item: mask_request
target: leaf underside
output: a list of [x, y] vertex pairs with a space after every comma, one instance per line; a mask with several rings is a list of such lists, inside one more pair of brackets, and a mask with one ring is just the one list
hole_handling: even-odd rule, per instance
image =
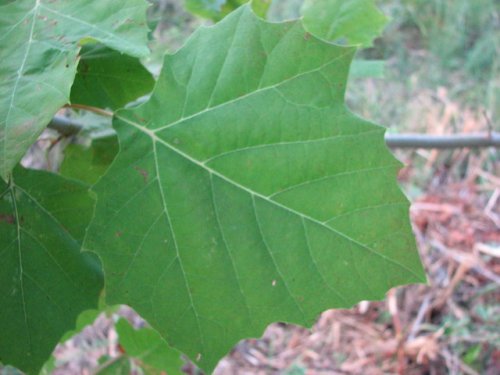
[[95, 257], [80, 253], [81, 241], [93, 211], [94, 202], [88, 191], [88, 186], [49, 173], [18, 168], [13, 173], [14, 182], [9, 186], [0, 181], [0, 227], [0, 361], [17, 367], [28, 373], [37, 373], [49, 356], [63, 334], [74, 327], [77, 316], [84, 310], [96, 307], [98, 296], [102, 288], [102, 276], [99, 263]]
[[197, 360], [198, 365], [208, 371], [242, 338], [259, 336], [270, 322], [281, 321], [310, 326], [325, 309], [349, 307], [360, 300], [381, 299], [391, 286], [425, 281], [408, 218], [408, 202], [397, 186], [396, 174], [401, 164], [388, 152], [383, 139], [384, 129], [352, 115], [344, 104], [345, 85], [354, 49], [329, 44], [312, 37], [298, 21], [272, 25], [258, 18], [245, 5], [213, 27], [199, 29], [181, 50], [165, 57], [163, 70], [150, 101], [135, 109], [118, 111], [114, 123], [122, 149], [105, 176], [94, 187], [99, 196], [95, 216], [87, 233], [84, 248], [96, 252], [104, 265], [107, 303], [130, 305], [167, 339], [169, 344]]
[[79, 42], [83, 38], [96, 40], [116, 50], [134, 56], [143, 56], [147, 54], [145, 16], [146, 2], [142, 0], [112, 0], [104, 2], [81, 0], [50, 1], [46, 0], [20, 0], [0, 7], [0, 59], [2, 66], [0, 70], [0, 157], [0, 177], [6, 181], [11, 171], [53, 116], [69, 99], [70, 89], [74, 79], [78, 60]]

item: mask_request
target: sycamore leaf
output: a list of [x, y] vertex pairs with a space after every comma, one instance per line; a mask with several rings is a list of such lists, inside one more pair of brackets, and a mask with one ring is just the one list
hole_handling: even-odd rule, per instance
[[371, 46], [373, 39], [380, 35], [387, 22], [387, 18], [376, 6], [372, 0], [306, 0], [302, 9], [304, 27], [316, 36], [331, 41], [342, 44]]
[[16, 366], [28, 373], [37, 373], [65, 332], [74, 327], [77, 316], [84, 310], [96, 307], [99, 294], [102, 288], [102, 277], [99, 264], [95, 257], [80, 253], [80, 243], [92, 215], [94, 202], [88, 191], [88, 186], [45, 172], [17, 168], [14, 172], [10, 186], [0, 181], [0, 255], [2, 260], [0, 264], [0, 361]]
[[145, 25], [145, 11], [148, 4], [143, 0], [112, 0], [103, 2], [99, 1], [73, 0], [56, 1], [42, 0], [20, 0], [0, 7], [0, 59], [2, 66], [0, 70], [0, 81], [2, 85], [0, 91], [0, 178], [6, 180], [12, 169], [21, 158], [60, 107], [68, 102], [70, 90], [75, 75], [79, 48], [78, 44], [90, 39], [98, 41], [113, 49], [134, 56], [142, 56], [148, 53], [146, 45], [148, 31]]
[[[249, 1], [250, 0], [186, 0], [186, 8], [192, 13], [205, 18], [211, 19], [214, 21], [218, 21], [228, 14]], [[252, 0], [251, 3], [254, 12], [261, 17], [265, 17], [272, 0]]]
[[180, 370], [184, 363], [181, 357], [181, 353], [174, 349], [169, 347], [162, 337], [154, 330], [150, 328], [141, 328], [137, 330], [132, 327], [128, 321], [124, 319], [120, 319], [115, 325], [119, 338], [119, 343], [126, 355], [134, 360], [135, 364], [143, 368], [145, 373], [149, 375], [161, 374], [178, 375], [185, 374]]
[[360, 300], [381, 299], [390, 287], [425, 280], [408, 217], [408, 202], [396, 184], [396, 174], [401, 165], [384, 145], [384, 129], [354, 116], [344, 105], [344, 90], [354, 49], [326, 43], [309, 35], [299, 21], [277, 24], [265, 22], [254, 15], [248, 6], [243, 6], [212, 27], [199, 29], [176, 54], [165, 56], [163, 71], [149, 101], [134, 109], [118, 111], [114, 122], [121, 150], [106, 174], [94, 185], [99, 199], [83, 248], [97, 252], [104, 265], [107, 303], [130, 305], [156, 329], [170, 345], [185, 353], [208, 371], [242, 338], [259, 336], [270, 322], [281, 321], [310, 326], [324, 309], [349, 307]]
[[138, 98], [151, 92], [155, 82], [152, 76], [137, 58], [129, 56], [99, 45], [90, 45], [82, 48], [80, 61], [74, 83], [71, 89], [71, 103], [80, 104], [103, 108], [119, 109]]

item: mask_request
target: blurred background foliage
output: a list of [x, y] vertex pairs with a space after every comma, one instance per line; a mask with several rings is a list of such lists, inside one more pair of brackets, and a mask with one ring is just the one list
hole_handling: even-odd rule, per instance
[[[409, 99], [420, 90], [434, 90], [445, 89], [447, 99], [453, 100], [476, 112], [488, 111], [490, 117], [496, 117], [499, 106], [499, 80], [500, 66], [498, 60], [500, 49], [500, 3], [496, 0], [452, 0], [386, 0], [378, 2], [384, 12], [392, 18], [381, 38], [376, 41], [374, 48], [361, 51], [361, 56], [388, 60], [387, 80], [402, 83], [400, 88], [407, 94], [400, 99]], [[384, 119], [383, 123], [402, 126], [406, 122], [399, 115], [392, 119]]]
[[[376, 39], [373, 47], [360, 49], [357, 59], [385, 61], [383, 80], [368, 79], [351, 81], [348, 96], [349, 103], [355, 111], [398, 132], [409, 131], [435, 132], [426, 128], [423, 121], [416, 123], [410, 119], [415, 111], [424, 115], [431, 110], [426, 103], [419, 103], [421, 92], [432, 93], [435, 101], [451, 100], [461, 107], [469, 110], [485, 124], [497, 115], [500, 107], [500, 65], [498, 59], [500, 48], [500, 2], [496, 0], [379, 0], [375, 2], [390, 20], [382, 35]], [[146, 63], [158, 73], [163, 54], [178, 49], [195, 28], [202, 24], [209, 25], [211, 21], [195, 17], [186, 12], [181, 0], [154, 0], [150, 12], [151, 25], [158, 25], [151, 46], [154, 54]], [[304, 0], [273, 0], [266, 18], [275, 21], [299, 17]], [[453, 127], [456, 132], [464, 130], [457, 120]]]
[[[348, 104], [355, 113], [387, 127], [389, 132], [404, 133], [444, 134], [485, 132], [489, 130], [500, 130], [497, 120], [500, 109], [500, 0], [375, 0], [376, 4], [389, 19], [384, 31], [369, 48], [360, 48], [355, 60], [369, 63], [353, 65], [346, 96]], [[156, 27], [151, 44], [153, 55], [145, 64], [155, 73], [159, 73], [164, 53], [174, 53], [198, 26], [212, 24], [211, 20], [199, 18], [187, 12], [181, 0], [153, 0], [149, 18]], [[272, 0], [266, 18], [275, 21], [298, 18], [305, 0]], [[431, 170], [422, 170], [422, 175], [417, 184], [423, 188], [430, 177]], [[427, 164], [426, 158], [419, 157], [427, 152], [417, 152], [414, 162]], [[450, 154], [441, 153], [435, 156], [445, 162]], [[488, 160], [495, 160], [499, 155], [490, 153]]]

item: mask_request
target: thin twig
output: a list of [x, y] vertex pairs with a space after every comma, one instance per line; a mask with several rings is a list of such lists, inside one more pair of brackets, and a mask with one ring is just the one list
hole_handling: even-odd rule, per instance
[[[457, 263], [462, 264], [466, 262], [471, 262], [471, 257], [466, 255], [462, 255], [460, 251], [452, 251], [440, 243], [436, 241], [430, 241], [431, 245], [437, 250], [442, 253], [446, 255]], [[482, 267], [476, 259], [475, 264], [471, 264], [471, 268], [475, 271], [499, 285], [500, 285], [500, 277], [486, 268]]]
[[385, 139], [388, 146], [392, 148], [415, 148], [438, 149], [472, 148], [483, 147], [493, 147], [500, 148], [500, 134], [496, 132], [490, 132], [492, 133], [466, 134], [444, 135], [410, 134], [386, 134]]
[[55, 130], [61, 134], [61, 135], [69, 137], [78, 133], [83, 129], [83, 125], [76, 123], [69, 118], [61, 116], [55, 116], [51, 121], [48, 126], [51, 129]]
[[482, 113], [486, 121], [487, 125], [487, 130], [489, 135], [491, 136], [493, 130], [493, 126], [489, 116], [486, 110], [487, 109], [483, 109]]
[[420, 329], [421, 322], [422, 322], [430, 304], [431, 296], [431, 294], [427, 294], [424, 298], [413, 324], [409, 335], [407, 339], [407, 342], [412, 341], [416, 336]]

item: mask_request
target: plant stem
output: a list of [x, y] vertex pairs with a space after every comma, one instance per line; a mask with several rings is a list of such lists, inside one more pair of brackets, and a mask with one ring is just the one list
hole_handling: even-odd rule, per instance
[[70, 108], [83, 110], [90, 111], [103, 116], [111, 117], [115, 114], [111, 111], [109, 111], [96, 107], [79, 104], [67, 104], [63, 107], [68, 108]]

